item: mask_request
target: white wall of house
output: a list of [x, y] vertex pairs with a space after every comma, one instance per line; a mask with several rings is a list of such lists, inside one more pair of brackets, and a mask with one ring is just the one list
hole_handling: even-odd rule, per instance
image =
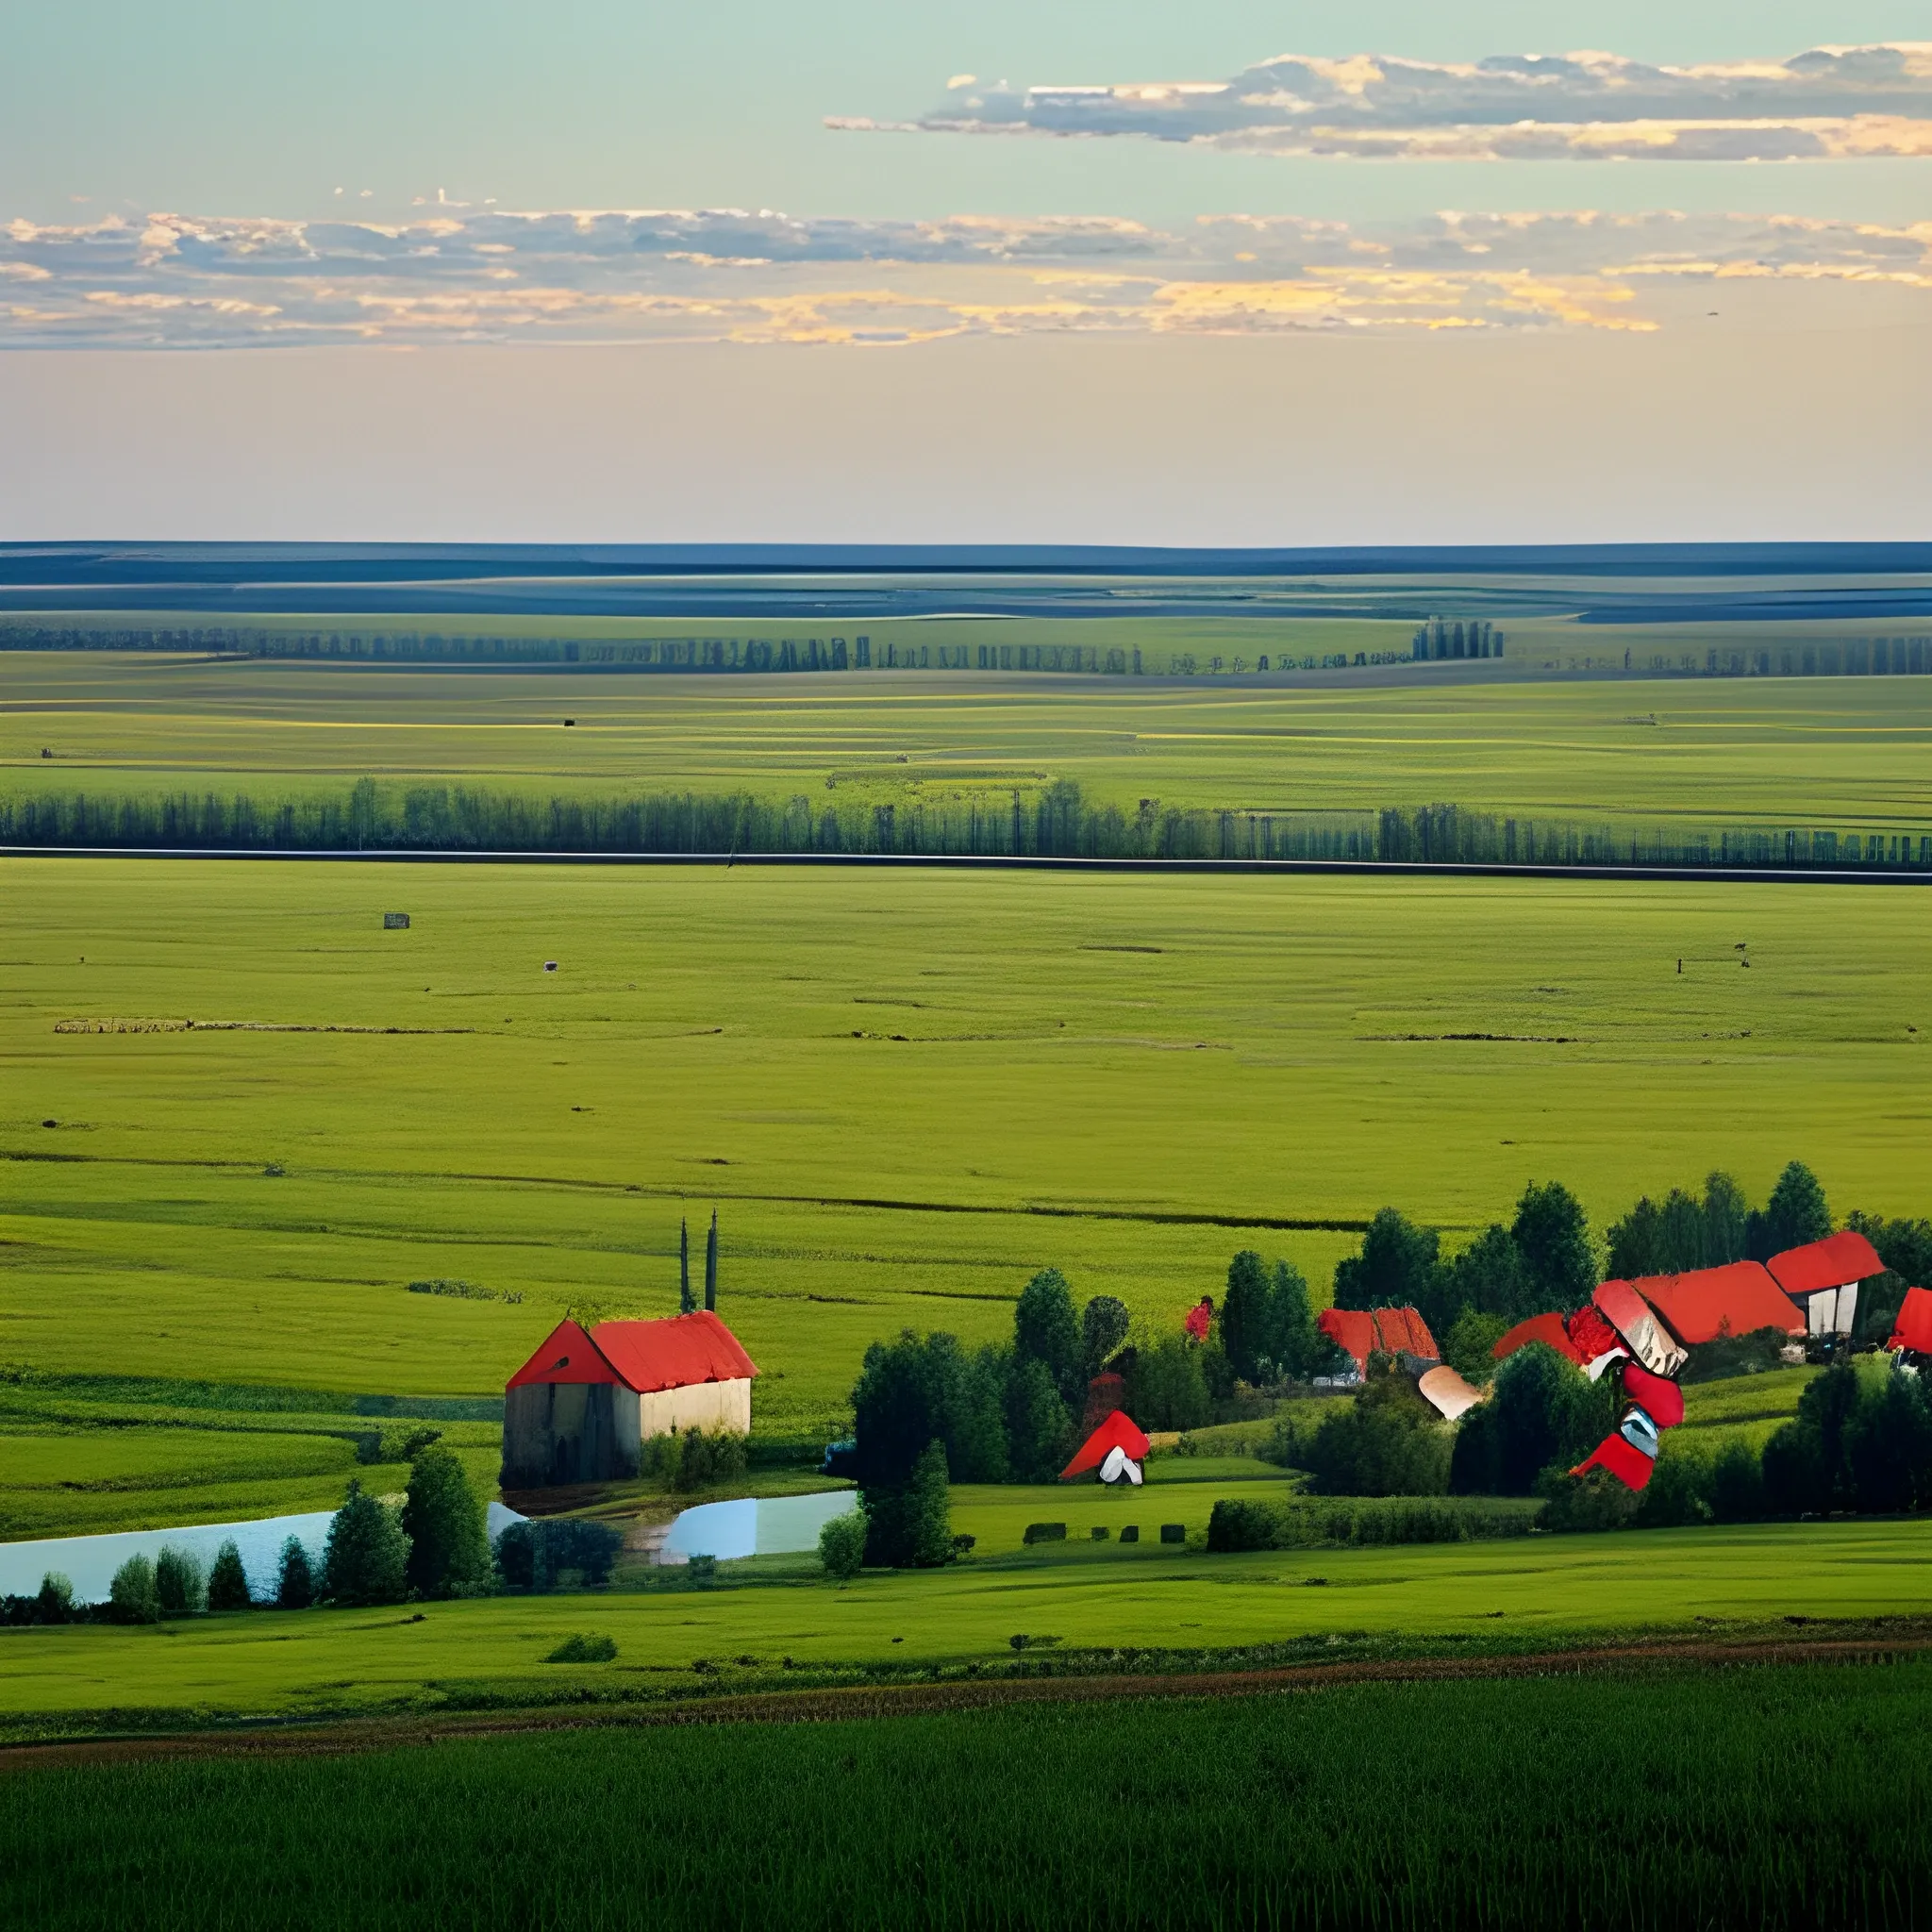
[[1807, 1331], [1814, 1338], [1832, 1336], [1849, 1337], [1854, 1329], [1859, 1283], [1853, 1283], [1837, 1288], [1815, 1291], [1807, 1298]]
[[641, 1439], [695, 1428], [709, 1432], [723, 1430], [748, 1436], [751, 1424], [751, 1382], [748, 1377], [724, 1381], [696, 1384], [639, 1396]]

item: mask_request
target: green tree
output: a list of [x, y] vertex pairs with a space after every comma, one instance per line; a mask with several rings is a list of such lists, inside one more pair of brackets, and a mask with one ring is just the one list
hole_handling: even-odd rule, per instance
[[137, 1554], [127, 1558], [115, 1573], [110, 1583], [110, 1616], [114, 1622], [125, 1624], [151, 1624], [158, 1621], [160, 1610], [156, 1589], [155, 1566], [146, 1556]]
[[1661, 1211], [1648, 1196], [1642, 1196], [1623, 1219], [1607, 1230], [1608, 1278], [1632, 1280], [1668, 1273]]
[[276, 1607], [286, 1609], [302, 1609], [311, 1606], [314, 1595], [313, 1576], [306, 1550], [298, 1539], [291, 1535], [285, 1541], [280, 1555], [276, 1596]]
[[169, 1617], [195, 1614], [206, 1606], [206, 1586], [200, 1564], [191, 1553], [172, 1545], [162, 1547], [155, 1562], [155, 1586], [157, 1601], [161, 1614]]
[[62, 1624], [74, 1620], [75, 1607], [72, 1581], [64, 1573], [49, 1571], [44, 1573], [34, 1601], [33, 1621], [42, 1624]]
[[1457, 1433], [1450, 1479], [1452, 1491], [1466, 1493], [1530, 1494], [1546, 1468], [1567, 1469], [1592, 1450], [1615, 1422], [1614, 1394], [1607, 1381], [1592, 1385], [1575, 1366], [1541, 1342], [1514, 1351], [1498, 1369], [1491, 1400], [1464, 1414]]
[[1765, 1513], [1764, 1485], [1759, 1457], [1747, 1441], [1733, 1437], [1719, 1453], [1712, 1465], [1709, 1498], [1713, 1517], [1722, 1524], [1759, 1520]]
[[960, 1361], [954, 1396], [941, 1416], [949, 1466], [962, 1483], [1001, 1484], [1010, 1478], [1010, 1460], [1006, 1432], [1005, 1391], [1010, 1372], [1011, 1351], [989, 1342]]
[[1447, 1287], [1440, 1301], [1449, 1318], [1443, 1324], [1430, 1324], [1441, 1341], [1443, 1327], [1452, 1329], [1464, 1311], [1503, 1318], [1505, 1327], [1527, 1315], [1541, 1311], [1536, 1304], [1536, 1291], [1514, 1235], [1499, 1224], [1492, 1224], [1449, 1265]]
[[1038, 1271], [1024, 1288], [1014, 1308], [1014, 1343], [1017, 1357], [1041, 1361], [1048, 1371], [1063, 1403], [1077, 1414], [1084, 1401], [1081, 1334], [1069, 1284], [1057, 1268]]
[[1932, 1222], [1924, 1219], [1889, 1219], [1854, 1210], [1846, 1219], [1846, 1227], [1865, 1236], [1885, 1265], [1885, 1274], [1861, 1288], [1857, 1314], [1858, 1338], [1883, 1343], [1893, 1330], [1907, 1286], [1932, 1284]]
[[1202, 1364], [1203, 1349], [1178, 1335], [1168, 1335], [1148, 1347], [1138, 1350], [1126, 1379], [1127, 1408], [1139, 1424], [1148, 1430], [1183, 1430], [1201, 1426], [1210, 1419], [1210, 1397]]
[[1012, 1473], [1017, 1481], [1040, 1483], [1054, 1481], [1073, 1451], [1072, 1428], [1068, 1413], [1046, 1364], [1033, 1357], [1016, 1357], [1007, 1391], [1008, 1442]]
[[400, 1525], [409, 1543], [406, 1573], [410, 1589], [426, 1597], [446, 1597], [479, 1593], [489, 1586], [493, 1574], [483, 1512], [466, 1479], [460, 1461], [452, 1450], [434, 1443], [423, 1449], [413, 1460]]
[[323, 1595], [335, 1603], [358, 1606], [400, 1602], [407, 1593], [408, 1541], [394, 1515], [375, 1497], [363, 1490], [359, 1480], [352, 1478], [343, 1504], [332, 1520], [323, 1564]]
[[1301, 1379], [1328, 1372], [1341, 1352], [1319, 1328], [1307, 1282], [1299, 1270], [1284, 1259], [1275, 1262], [1270, 1288], [1269, 1347], [1277, 1374]]
[[1415, 1306], [1433, 1325], [1441, 1313], [1441, 1270], [1439, 1258], [1439, 1232], [1412, 1224], [1391, 1207], [1377, 1211], [1365, 1234], [1359, 1254], [1337, 1263], [1334, 1279], [1334, 1307], [1344, 1309], [1371, 1309], [1387, 1306]]
[[1785, 1250], [1824, 1239], [1833, 1231], [1827, 1203], [1821, 1184], [1807, 1167], [1794, 1159], [1783, 1170], [1762, 1213], [1751, 1215], [1747, 1234], [1748, 1250], [1753, 1259], [1767, 1260]]
[[1095, 1295], [1087, 1302], [1081, 1317], [1082, 1363], [1084, 1374], [1090, 1380], [1100, 1373], [1126, 1341], [1130, 1324], [1129, 1311], [1122, 1301], [1112, 1295]]
[[912, 1562], [917, 1567], [939, 1567], [950, 1561], [953, 1554], [949, 1507], [948, 1471], [944, 1444], [936, 1440], [928, 1443], [915, 1466], [908, 1498]]
[[1582, 1207], [1561, 1183], [1528, 1184], [1519, 1203], [1511, 1231], [1522, 1257], [1539, 1309], [1572, 1310], [1589, 1300], [1600, 1278]]
[[1304, 1459], [1316, 1492], [1334, 1495], [1437, 1495], [1447, 1490], [1452, 1442], [1433, 1409], [1419, 1396], [1407, 1376], [1389, 1375], [1371, 1382], [1359, 1397], [1326, 1415], [1305, 1449]]
[[681, 1216], [679, 1241], [679, 1312], [683, 1315], [697, 1311], [697, 1303], [692, 1291], [691, 1280], [688, 1221]]
[[1498, 1366], [1491, 1352], [1494, 1345], [1512, 1324], [1505, 1315], [1480, 1312], [1475, 1307], [1465, 1307], [1444, 1341], [1444, 1361], [1471, 1382], [1487, 1382], [1495, 1373]]
[[209, 1573], [208, 1586], [208, 1607], [212, 1613], [245, 1609], [251, 1607], [249, 1588], [243, 1565], [236, 1543], [229, 1539], [221, 1544]]
[[1740, 1188], [1731, 1176], [1718, 1170], [1707, 1176], [1703, 1208], [1705, 1265], [1719, 1267], [1746, 1257], [1749, 1207]]
[[1262, 1358], [1271, 1355], [1270, 1284], [1261, 1255], [1252, 1249], [1239, 1252], [1228, 1265], [1224, 1298], [1219, 1314], [1222, 1344], [1235, 1375], [1254, 1385], [1262, 1379], [1259, 1365]]
[[829, 1520], [822, 1527], [819, 1539], [819, 1553], [827, 1575], [839, 1581], [849, 1581], [859, 1574], [863, 1565], [867, 1538], [867, 1521], [862, 1510], [855, 1510]]

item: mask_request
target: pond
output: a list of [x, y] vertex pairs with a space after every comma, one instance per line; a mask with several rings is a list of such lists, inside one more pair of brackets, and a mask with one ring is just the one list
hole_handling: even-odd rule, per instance
[[826, 1522], [858, 1508], [857, 1491], [847, 1491], [766, 1498], [743, 1498], [697, 1506], [681, 1512], [674, 1521], [656, 1558], [659, 1563], [678, 1563], [704, 1553], [722, 1559], [816, 1551], [820, 1530]]
[[[113, 1574], [132, 1555], [144, 1555], [152, 1560], [163, 1547], [175, 1547], [195, 1556], [206, 1575], [223, 1541], [235, 1541], [254, 1597], [272, 1601], [279, 1574], [280, 1552], [291, 1535], [302, 1543], [313, 1572], [319, 1573], [334, 1511], [324, 1511], [219, 1524], [188, 1526], [0, 1544], [0, 1594], [30, 1594], [38, 1591], [44, 1573], [57, 1570], [69, 1577], [77, 1602], [106, 1602]], [[492, 1540], [511, 1524], [525, 1520], [494, 1501], [488, 1509], [488, 1529]]]

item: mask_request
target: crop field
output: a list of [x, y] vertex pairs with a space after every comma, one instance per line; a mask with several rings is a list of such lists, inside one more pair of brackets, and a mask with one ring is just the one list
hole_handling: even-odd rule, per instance
[[1932, 677], [1702, 679], [1656, 684], [1466, 681], [1449, 665], [1388, 681], [1279, 690], [1257, 684], [876, 674], [788, 677], [593, 676], [558, 671], [437, 670], [78, 653], [0, 654], [0, 793], [151, 794], [212, 789], [272, 800], [343, 790], [365, 774], [386, 786], [466, 785], [560, 796], [678, 791], [860, 796], [906, 803], [1032, 790], [1069, 777], [1100, 801], [1254, 810], [1365, 811], [1438, 803], [1542, 819], [1653, 827], [1833, 825], [1843, 831], [1924, 831], [1932, 818]]
[[1365, 1897], [1389, 1927], [1510, 1924], [1533, 1896], [1548, 1922], [1578, 1926], [1904, 1926], [1916, 1924], [1932, 1876], [1926, 1835], [1905, 1825], [1932, 1797], [1923, 1737], [1932, 1711], [1932, 1665], [1808, 1665], [1517, 1682], [1341, 1685], [1291, 1696], [1041, 1707], [737, 1729], [727, 1726], [459, 1741], [371, 1755], [225, 1758], [24, 1771], [0, 1778], [0, 1910], [14, 1924], [181, 1926], [231, 1922], [413, 1927], [425, 1921], [587, 1926], [832, 1924], [1083, 1927], [1358, 1923]]
[[[1932, 897], [1896, 889], [1618, 882], [799, 874], [747, 867], [626, 870], [16, 859], [3, 865], [0, 1360], [48, 1374], [190, 1378], [401, 1397], [492, 1394], [567, 1307], [646, 1314], [675, 1307], [677, 1220], [721, 1214], [724, 1309], [765, 1371], [755, 1402], [759, 1433], [824, 1440], [868, 1341], [905, 1325], [994, 1337], [1027, 1274], [1050, 1262], [1165, 1328], [1250, 1244], [1297, 1261], [1321, 1294], [1367, 1218], [1391, 1199], [1457, 1242], [1507, 1210], [1528, 1179], [1564, 1178], [1601, 1226], [1635, 1199], [1727, 1167], [1757, 1198], [1794, 1156], [1820, 1173], [1836, 1211], [1922, 1212]], [[463, 1280], [494, 1300], [408, 1291], [423, 1280]], [[415, 924], [386, 933], [379, 915], [399, 905]]]

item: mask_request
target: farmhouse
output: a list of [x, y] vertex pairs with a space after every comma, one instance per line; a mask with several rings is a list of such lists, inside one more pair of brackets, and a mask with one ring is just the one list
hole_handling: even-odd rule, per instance
[[759, 1372], [724, 1324], [712, 1311], [701, 1310], [655, 1321], [606, 1321], [588, 1330], [573, 1320], [561, 1321], [506, 1386], [502, 1484], [507, 1490], [595, 1481], [638, 1474], [642, 1440], [691, 1428], [750, 1432], [750, 1382]]
[[1400, 1356], [1410, 1373], [1419, 1373], [1440, 1361], [1441, 1352], [1420, 1312], [1411, 1307], [1366, 1310], [1324, 1309], [1318, 1318], [1318, 1329], [1354, 1359], [1353, 1376], [1345, 1373], [1337, 1380], [1343, 1385], [1365, 1376], [1371, 1353], [1381, 1352]]
[[1863, 1235], [1848, 1230], [1778, 1254], [1767, 1265], [1772, 1277], [1806, 1316], [1806, 1330], [1810, 1338], [1849, 1337], [1853, 1332], [1860, 1281], [1882, 1273], [1885, 1265]]

